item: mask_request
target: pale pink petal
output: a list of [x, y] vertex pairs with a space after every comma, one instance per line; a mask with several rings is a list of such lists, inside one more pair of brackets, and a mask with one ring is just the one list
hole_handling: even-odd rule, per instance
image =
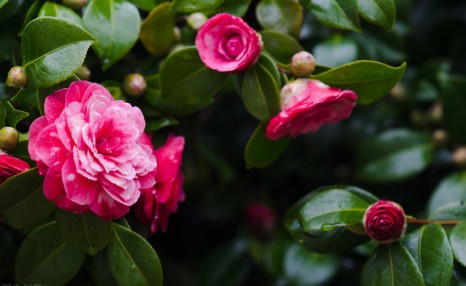
[[88, 179], [78, 173], [77, 173], [74, 161], [72, 157], [70, 157], [63, 166], [62, 171], [62, 180], [68, 199], [79, 205], [88, 205], [92, 203], [95, 199], [100, 189], [99, 183]]

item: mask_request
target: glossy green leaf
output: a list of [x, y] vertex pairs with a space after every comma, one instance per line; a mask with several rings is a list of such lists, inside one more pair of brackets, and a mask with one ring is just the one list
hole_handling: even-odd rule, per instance
[[137, 8], [132, 4], [123, 0], [91, 0], [87, 7], [83, 16], [83, 20], [86, 28], [98, 41], [92, 46], [96, 53], [102, 61], [102, 65], [103, 71], [107, 69], [120, 59], [133, 47], [137, 40], [140, 32], [141, 19]]
[[244, 74], [240, 75], [241, 79], [240, 81], [241, 95], [244, 104], [249, 113], [262, 122], [266, 122], [279, 113], [280, 109], [279, 87], [280, 85], [279, 73], [273, 61], [268, 57], [262, 54], [256, 64], [251, 68], [247, 70]]
[[[321, 189], [301, 207], [298, 218], [305, 232], [316, 232], [332, 230], [337, 227], [342, 227], [358, 225], [362, 223], [362, 218], [369, 205], [378, 200], [367, 192], [363, 198], [359, 193], [364, 191], [358, 188], [356, 193], [352, 187], [336, 186]], [[369, 201], [367, 198], [371, 198]]]
[[175, 27], [175, 13], [171, 9], [171, 3], [166, 2], [157, 6], [147, 17], [142, 23], [140, 37], [141, 41], [146, 49], [151, 53], [157, 56], [160, 56], [169, 52], [175, 42], [174, 25]]
[[395, 0], [358, 0], [358, 8], [361, 16], [369, 22], [380, 26], [384, 27], [386, 31], [390, 31], [394, 24], [396, 17], [396, 13]]
[[341, 65], [346, 64], [353, 61], [357, 59], [358, 53], [358, 49], [354, 41], [349, 38], [343, 37], [337, 34], [316, 45], [313, 50], [313, 54], [317, 62], [317, 64], [327, 66], [333, 67]]
[[46, 1], [44, 0], [35, 0], [29, 8], [24, 19], [21, 30], [19, 34], [19, 36], [22, 36], [22, 34], [26, 25], [31, 21], [35, 19], [37, 16], [42, 6]]
[[145, 132], [150, 133], [152, 133], [169, 126], [174, 126], [179, 124], [179, 122], [175, 117], [169, 116], [164, 116], [166, 117], [162, 117], [155, 119], [147, 119], [146, 117], [146, 123]]
[[392, 67], [379, 62], [362, 60], [340, 66], [314, 76], [314, 78], [334, 87], [353, 90], [358, 96], [358, 103], [365, 105], [369, 104], [379, 99], [387, 94], [401, 79], [406, 68], [406, 64], [404, 63], [398, 67]]
[[464, 201], [455, 201], [457, 202], [452, 202], [445, 204], [440, 207], [437, 208], [433, 211], [429, 213], [429, 217], [427, 218], [434, 220], [466, 220], [466, 205]]
[[292, 37], [286, 34], [281, 33], [273, 31], [266, 30], [260, 32], [264, 45], [264, 49], [275, 59], [282, 65], [289, 65], [291, 61], [293, 55], [305, 49]]
[[256, 13], [257, 19], [261, 25], [266, 29], [288, 34], [298, 38], [303, 20], [303, 10], [298, 0], [263, 0], [256, 6]]
[[113, 233], [107, 248], [107, 256], [111, 272], [118, 285], [148, 285], [155, 286], [162, 285], [162, 268], [158, 256], [150, 244], [138, 234], [120, 225], [113, 223]]
[[65, 211], [58, 211], [55, 216], [56, 218], [57, 224], [63, 236], [68, 243], [76, 246], [90, 255], [94, 255], [95, 254], [106, 246], [110, 239], [112, 231], [112, 226], [110, 221], [104, 220], [92, 213], [79, 214], [75, 214]]
[[6, 3], [10, 0], [0, 0], [0, 10]]
[[226, 13], [240, 17], [243, 17], [246, 13], [248, 9], [251, 2], [251, 0], [225, 0], [221, 5], [213, 10], [207, 11], [206, 12], [207, 15], [215, 15], [221, 13]]
[[111, 273], [106, 253], [105, 251], [100, 251], [94, 255], [88, 257], [86, 261], [86, 268], [89, 275], [94, 283], [98, 286], [113, 286], [117, 285], [117, 284]]
[[466, 221], [464, 221], [454, 227], [451, 232], [449, 238], [450, 238], [450, 242], [454, 257], [461, 265], [466, 266], [466, 234], [465, 236], [466, 230]]
[[173, 3], [172, 9], [177, 12], [184, 13], [188, 13], [199, 12], [208, 11], [216, 8], [220, 6], [225, 0], [194, 0], [196, 1], [190, 0], [174, 0]]
[[246, 165], [248, 169], [253, 168], [263, 168], [273, 163], [285, 150], [290, 140], [287, 137], [276, 140], [272, 140], [268, 139], [265, 135], [266, 131], [266, 124], [262, 123], [261, 122], [250, 138], [246, 146], [245, 153], [245, 157]]
[[42, 17], [32, 21], [24, 28], [21, 47], [23, 67], [25, 67], [29, 78], [28, 88], [43, 88], [52, 86], [66, 79], [71, 77], [76, 70], [81, 67], [90, 46], [95, 40], [88, 32], [76, 25], [66, 20], [53, 17]]
[[425, 285], [420, 270], [415, 261], [403, 245], [398, 242], [386, 245], [380, 245], [366, 263], [362, 271], [361, 281], [361, 285], [366, 286], [386, 285], [401, 286], [407, 285], [414, 286], [421, 286]]
[[23, 119], [28, 117], [30, 115], [27, 112], [15, 109], [8, 100], [5, 104], [6, 121], [8, 125], [12, 127], [16, 127], [17, 123]]
[[311, 12], [314, 17], [323, 24], [330, 27], [335, 28], [344, 29], [354, 31], [360, 31], [358, 20], [358, 0], [312, 0], [310, 6]]
[[451, 174], [444, 178], [435, 189], [430, 198], [427, 207], [428, 212], [432, 213], [441, 207], [447, 205], [451, 203], [458, 203], [462, 201], [466, 201], [466, 171], [460, 171]]
[[145, 11], [149, 12], [153, 10], [157, 5], [156, 0], [128, 0], [128, 2], [130, 2], [134, 4], [139, 8]]
[[[195, 47], [188, 47], [173, 53], [169, 55], [162, 65], [160, 76], [161, 93], [160, 95], [167, 105], [173, 105], [179, 108], [182, 113], [191, 113], [199, 110], [213, 102], [213, 96], [224, 84], [228, 75], [225, 73], [220, 73], [207, 68], [202, 62]], [[178, 112], [171, 110], [174, 115]]]
[[416, 132], [405, 129], [393, 129], [380, 134], [361, 145], [358, 150], [356, 156], [356, 170], [355, 177], [360, 180], [368, 182], [379, 183], [387, 183], [402, 180], [418, 174], [428, 166], [433, 158], [433, 146], [430, 136], [427, 134]]
[[9, 179], [0, 185], [0, 216], [10, 225], [17, 228], [24, 228], [34, 226], [48, 219], [56, 209], [53, 203], [46, 199], [43, 193], [43, 177], [39, 175], [36, 168], [32, 169], [24, 172], [9, 178]]
[[72, 22], [81, 27], [85, 27], [80, 16], [75, 12], [71, 9], [65, 6], [52, 2], [47, 1], [41, 8], [38, 14], [38, 17], [46, 17], [44, 16], [56, 17], [71, 21]]
[[18, 252], [15, 263], [16, 267], [16, 282], [23, 284], [28, 283], [38, 283], [42, 285], [64, 285], [72, 279], [77, 274], [85, 259], [85, 253], [66, 242], [60, 232], [55, 222], [53, 222], [42, 226], [28, 235], [21, 245]]
[[446, 127], [450, 135], [456, 142], [464, 144], [466, 143], [466, 133], [463, 131], [466, 130], [466, 114], [464, 111], [466, 108], [466, 98], [464, 95], [464, 91], [466, 87], [466, 77], [458, 75], [448, 75], [442, 72], [439, 76], [442, 90], [441, 94], [441, 98], [443, 105], [443, 114]]

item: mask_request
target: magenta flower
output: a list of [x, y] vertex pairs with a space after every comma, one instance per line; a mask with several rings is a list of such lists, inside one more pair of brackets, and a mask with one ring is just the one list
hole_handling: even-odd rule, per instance
[[201, 59], [208, 68], [222, 72], [240, 72], [245, 70], [252, 66], [260, 56], [261, 50], [261, 43], [260, 36], [245, 22], [241, 18], [225, 13], [221, 13], [208, 20], [201, 28], [197, 34], [195, 42]]
[[357, 95], [352, 90], [343, 90], [330, 87], [317, 80], [303, 79], [299, 79], [284, 86], [280, 94], [281, 100], [281, 112], [271, 119], [266, 129], [266, 136], [270, 139], [275, 140], [285, 136], [289, 136], [295, 138], [302, 134], [318, 130], [324, 124], [336, 123], [349, 117], [357, 99]]
[[[153, 151], [158, 163], [157, 172], [154, 172], [156, 183], [155, 187], [151, 188], [145, 189], [136, 205], [135, 213], [139, 221], [143, 224], [150, 226], [150, 232], [155, 233], [160, 227], [164, 233], [167, 229], [168, 219], [169, 215], [176, 212], [178, 206], [178, 202], [183, 201], [185, 197], [182, 187], [183, 183], [183, 174], [181, 170], [182, 157], [184, 146], [184, 136], [174, 136], [170, 134], [165, 145]], [[153, 149], [150, 138], [146, 135], [142, 141]]]
[[249, 229], [253, 234], [259, 237], [265, 237], [273, 233], [276, 227], [276, 222], [277, 220], [275, 212], [269, 207], [265, 204], [256, 202], [252, 202], [247, 205], [246, 210], [246, 222]]
[[71, 84], [69, 88], [61, 89], [46, 98], [44, 109], [45, 115], [35, 120], [30, 126], [29, 151], [31, 158], [36, 161], [41, 175], [45, 175], [44, 188], [45, 196], [60, 208], [76, 213], [91, 211], [105, 219], [113, 219], [121, 217], [127, 213], [131, 205], [135, 204], [140, 195], [140, 190], [152, 187], [155, 183], [152, 173], [156, 167], [157, 163], [150, 147], [139, 142], [145, 128], [145, 120], [140, 110], [123, 101], [115, 100], [105, 88], [98, 84], [85, 81], [79, 81]]
[[9, 178], [20, 173], [30, 169], [30, 167], [28, 163], [22, 160], [7, 154], [4, 152], [0, 150], [0, 184], [1, 184]]
[[407, 219], [401, 206], [391, 201], [381, 200], [369, 206], [364, 215], [363, 220], [363, 224], [367, 234], [374, 240], [382, 244], [387, 244], [401, 239], [405, 233], [407, 225]]

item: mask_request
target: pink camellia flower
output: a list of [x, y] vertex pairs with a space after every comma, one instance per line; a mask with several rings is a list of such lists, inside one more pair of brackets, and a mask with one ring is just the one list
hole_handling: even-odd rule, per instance
[[[142, 192], [141, 196], [136, 205], [135, 213], [137, 218], [141, 223], [150, 227], [150, 232], [155, 233], [160, 226], [164, 233], [167, 229], [168, 219], [169, 215], [176, 212], [178, 206], [178, 202], [183, 201], [185, 197], [182, 187], [183, 183], [183, 174], [181, 170], [182, 157], [184, 146], [184, 136], [174, 136], [170, 134], [165, 145], [153, 151], [158, 163], [157, 172], [154, 172], [156, 183], [154, 187], [146, 189]], [[153, 149], [150, 137], [146, 135], [142, 141]]]
[[0, 150], [0, 184], [1, 184], [9, 178], [15, 175], [30, 169], [30, 167], [28, 163], [22, 160], [7, 154], [4, 152]]
[[271, 119], [266, 129], [266, 135], [269, 139], [276, 140], [282, 137], [287, 136], [295, 138], [302, 134], [318, 130], [324, 124], [335, 123], [340, 121], [349, 117], [357, 99], [357, 95], [352, 90], [343, 90], [330, 87], [317, 80], [305, 79], [299, 79], [284, 86], [280, 93], [281, 103], [281, 112]]
[[387, 244], [401, 239], [405, 233], [407, 225], [407, 219], [401, 206], [391, 201], [381, 200], [369, 206], [364, 215], [363, 220], [363, 224], [367, 234], [374, 240], [382, 244]]
[[222, 72], [240, 72], [246, 70], [256, 62], [260, 55], [261, 51], [261, 40], [259, 34], [240, 18], [226, 13], [221, 13], [208, 20], [201, 28], [198, 32], [195, 42], [201, 59], [208, 68]]
[[60, 208], [76, 213], [91, 211], [105, 219], [119, 218], [127, 213], [131, 205], [135, 204], [140, 195], [140, 190], [152, 187], [156, 183], [152, 174], [157, 164], [150, 147], [140, 142], [145, 126], [145, 121], [140, 109], [120, 100], [115, 100], [105, 88], [98, 84], [85, 81], [72, 82], [69, 88], [61, 89], [46, 98], [44, 109], [45, 115], [35, 120], [30, 126], [29, 151], [31, 158], [36, 161], [41, 175], [45, 175], [44, 186], [45, 196]]

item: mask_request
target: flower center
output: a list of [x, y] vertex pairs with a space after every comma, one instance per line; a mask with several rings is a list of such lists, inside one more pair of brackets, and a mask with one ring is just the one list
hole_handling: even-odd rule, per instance
[[237, 58], [239, 54], [240, 55], [244, 48], [244, 46], [240, 36], [238, 35], [231, 37], [226, 43], [226, 47], [225, 47], [229, 56], [232, 58]]

